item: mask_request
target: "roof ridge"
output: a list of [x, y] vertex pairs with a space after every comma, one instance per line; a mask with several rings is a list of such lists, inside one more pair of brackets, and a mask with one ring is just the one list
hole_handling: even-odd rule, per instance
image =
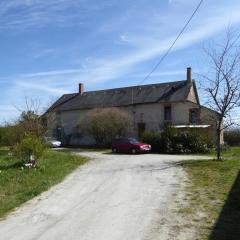
[[141, 85], [137, 85], [125, 87], [112, 88], [108, 89], [95, 90], [89, 91], [85, 91], [84, 93], [100, 92], [103, 91], [111, 91], [125, 89], [135, 88], [142, 87], [146, 87], [159, 85], [163, 85], [172, 84], [185, 82], [188, 80], [178, 80], [180, 81], [165, 82], [159, 83], [149, 84]]

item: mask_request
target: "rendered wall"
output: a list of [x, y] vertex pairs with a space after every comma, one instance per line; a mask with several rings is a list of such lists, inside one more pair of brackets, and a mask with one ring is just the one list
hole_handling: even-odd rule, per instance
[[[118, 107], [122, 110], [127, 112], [131, 116], [132, 126], [132, 131], [128, 133], [131, 136], [138, 137], [138, 123], [145, 123], [146, 127], [146, 131], [159, 131], [163, 128], [164, 124], [164, 106], [170, 104], [166, 103], [153, 103], [151, 104], [142, 104], [130, 106], [122, 107]], [[94, 144], [94, 140], [88, 136], [78, 136], [76, 133], [78, 125], [90, 110], [76, 110], [74, 111], [65, 111], [58, 114], [58, 118], [60, 118], [60, 122], [62, 127], [66, 135], [72, 135], [72, 139], [71, 137], [72, 144]], [[194, 108], [200, 108], [200, 106], [194, 103], [188, 102], [180, 102], [176, 103], [171, 103], [172, 113], [172, 125], [189, 125], [189, 109]], [[211, 137], [215, 140], [215, 131], [213, 119], [216, 114], [213, 112], [205, 108], [201, 108], [201, 124], [208, 124], [212, 126], [208, 131]], [[223, 142], [223, 136], [222, 139]]]

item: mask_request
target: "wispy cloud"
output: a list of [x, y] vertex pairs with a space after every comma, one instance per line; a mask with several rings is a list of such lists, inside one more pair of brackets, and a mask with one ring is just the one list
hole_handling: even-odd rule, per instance
[[[84, 80], [91, 81], [101, 81], [103, 82], [113, 78], [120, 77], [129, 72], [131, 72], [132, 67], [136, 65], [150, 60], [160, 56], [166, 51], [176, 36], [177, 32], [175, 32], [172, 36], [157, 38], [153, 38], [151, 34], [148, 38], [143, 33], [141, 37], [138, 33], [129, 34], [125, 33], [120, 36], [120, 40], [131, 47], [132, 45], [136, 46], [128, 50], [127, 54], [122, 54], [122, 56], [115, 58], [116, 57], [101, 59], [98, 63], [98, 59], [92, 60], [92, 62], [88, 63], [86, 67], [86, 75], [83, 69], [82, 74]], [[240, 3], [228, 8], [219, 8], [212, 12], [212, 14], [207, 17], [199, 19], [192, 24], [189, 29], [181, 38], [174, 47], [173, 52], [190, 46], [194, 44], [199, 43], [213, 36], [222, 31], [228, 26], [228, 18], [232, 25], [240, 23], [240, 17], [238, 9]], [[178, 21], [172, 17], [172, 22]], [[231, 17], [229, 17], [229, 12], [231, 13]]]
[[45, 92], [47, 92], [54, 95], [61, 95], [65, 93], [66, 91], [66, 89], [62, 89], [58, 87], [59, 88], [48, 87], [50, 86], [44, 86], [43, 84], [37, 83], [31, 83], [23, 81], [16, 81], [15, 83], [17, 87], [21, 87], [25, 89], [25, 90], [29, 89], [31, 90], [35, 90]]
[[[99, 11], [108, 5], [104, 1], [103, 4], [93, 4], [91, 0], [90, 1], [82, 0], [50, 0], [46, 1], [38, 0], [2, 0], [0, 3], [0, 29], [16, 29], [23, 30], [30, 27], [40, 27], [48, 25], [58, 25], [59, 27], [68, 26], [74, 26], [83, 24], [83, 23], [89, 15], [94, 15], [94, 12]], [[67, 11], [70, 14], [66, 14]]]
[[[171, 43], [174, 39], [176, 35], [158, 41], [154, 40], [149, 40], [142, 45], [142, 47], [123, 56], [117, 58], [101, 60], [98, 64], [97, 60], [93, 61], [86, 66], [86, 76], [82, 70], [83, 77], [89, 81], [105, 81], [115, 77], [119, 77], [127, 72], [131, 70], [134, 65], [147, 61], [159, 56], [167, 50]], [[193, 44], [198, 43], [218, 33], [226, 28], [226, 20], [227, 16], [223, 14], [216, 17], [205, 18], [203, 22], [194, 28], [185, 33], [175, 46], [173, 51], [179, 50], [190, 46]], [[237, 9], [232, 13], [232, 24], [240, 23], [240, 16]]]
[[46, 76], [48, 77], [51, 76], [66, 75], [79, 73], [83, 72], [79, 69], [66, 69], [64, 70], [58, 70], [43, 72], [30, 73], [19, 75], [19, 77], [24, 78], [32, 78], [39, 77], [44, 76], [42, 77]]
[[[14, 30], [24, 30], [24, 32], [16, 31], [19, 35], [27, 33], [25, 49], [20, 55], [17, 70], [8, 74], [6, 78], [2, 78], [3, 73], [0, 79], [0, 85], [5, 87], [1, 103], [4, 110], [27, 96], [34, 96], [38, 98], [47, 99], [51, 96], [58, 96], [64, 93], [77, 91], [77, 83], [84, 82], [90, 89], [110, 87], [115, 84], [121, 84], [121, 80], [130, 85], [140, 81], [166, 51], [193, 10], [197, 1], [180, 0], [162, 1], [153, 0], [150, 5], [147, 0], [139, 1], [137, 6], [133, 1], [102, 0], [104, 1], [90, 0], [1, 0], [0, 5], [0, 32], [4, 37]], [[230, 4], [223, 1], [219, 5], [217, 0], [214, 0], [203, 5], [187, 30], [179, 40], [164, 63], [166, 68], [160, 68], [151, 76], [155, 79], [167, 79], [171, 80], [171, 76], [181, 76], [186, 72], [182, 68], [184, 61], [188, 62], [188, 57], [197, 59], [200, 54], [195, 56], [183, 54], [188, 50], [194, 49], [204, 41], [223, 32], [229, 22], [233, 25], [240, 23], [239, 9], [240, 5], [239, 1], [233, 0]], [[36, 38], [36, 29], [43, 27], [42, 31]], [[57, 37], [51, 31], [57, 27]], [[75, 26], [74, 31], [68, 31], [70, 26]], [[48, 31], [45, 36], [39, 36], [45, 32], [45, 27]], [[170, 67], [168, 67], [175, 62], [181, 63]], [[29, 60], [23, 64], [24, 56]], [[11, 57], [14, 58], [16, 54], [14, 50]], [[128, 82], [133, 78], [135, 82]], [[25, 63], [27, 67], [22, 67]], [[49, 40], [50, 36], [54, 39]]]
[[[174, 36], [157, 41], [154, 38], [152, 41], [148, 39], [145, 44], [143, 44], [137, 49], [135, 49], [119, 57], [91, 58], [82, 63], [82, 67], [71, 69], [66, 69], [32, 73], [23, 74], [14, 77], [17, 85], [30, 89], [32, 88], [51, 93], [60, 94], [68, 89], [72, 89], [74, 84], [76, 84], [82, 80], [89, 84], [94, 83], [106, 82], [110, 80], [119, 78], [127, 74], [131, 74], [133, 67], [134, 66], [150, 60], [159, 56], [167, 50], [175, 35]], [[188, 31], [178, 42], [173, 50], [176, 51], [190, 46], [212, 36], [225, 28], [226, 28], [226, 15], [221, 15], [215, 17], [205, 18], [204, 23], [202, 23]], [[232, 15], [232, 24], [240, 23], [240, 16], [236, 8]], [[167, 71], [156, 73], [156, 76], [173, 75], [184, 73], [181, 71], [172, 71], [166, 72]], [[46, 86], [41, 86], [38, 82], [44, 82]], [[142, 75], [140, 72], [138, 76]]]

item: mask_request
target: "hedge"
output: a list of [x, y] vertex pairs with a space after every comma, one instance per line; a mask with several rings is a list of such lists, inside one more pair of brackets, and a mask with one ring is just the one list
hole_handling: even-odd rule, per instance
[[214, 145], [210, 138], [204, 133], [200, 130], [194, 129], [177, 129], [170, 126], [166, 126], [162, 132], [153, 132], [149, 131], [144, 133], [141, 139], [144, 142], [148, 143], [152, 145], [152, 152], [169, 153], [202, 153], [209, 152], [214, 146]]
[[224, 141], [230, 146], [240, 146], [240, 129], [230, 129], [232, 130], [225, 131], [224, 134]]

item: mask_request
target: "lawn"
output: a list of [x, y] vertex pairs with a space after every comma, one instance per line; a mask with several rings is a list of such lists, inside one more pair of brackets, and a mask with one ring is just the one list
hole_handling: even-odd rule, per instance
[[203, 160], [197, 161], [185, 161], [181, 163], [188, 175], [190, 182], [186, 188], [187, 194], [186, 199], [188, 203], [180, 211], [187, 218], [191, 219], [191, 224], [198, 229], [198, 239], [221, 240], [240, 240], [240, 147], [236, 147], [229, 150], [224, 153], [226, 160], [220, 161], [207, 161]]
[[23, 203], [29, 200], [43, 192], [47, 190], [52, 186], [58, 183], [68, 174], [81, 165], [87, 162], [87, 159], [82, 157], [76, 156], [69, 153], [58, 152], [49, 149], [39, 161], [39, 166], [35, 169], [22, 169], [20, 161], [8, 155], [8, 148], [1, 148], [0, 151], [0, 218], [4, 217], [9, 212]]

